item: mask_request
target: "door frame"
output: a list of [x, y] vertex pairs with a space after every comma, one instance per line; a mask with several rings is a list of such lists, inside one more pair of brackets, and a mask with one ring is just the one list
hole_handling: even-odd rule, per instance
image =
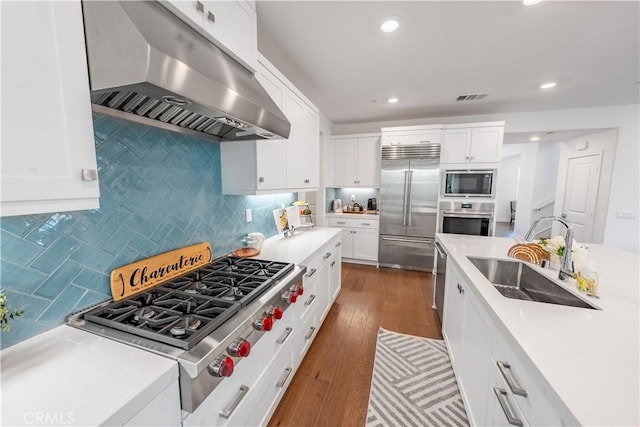
[[[568, 159], [577, 155], [582, 156], [601, 154], [601, 166], [600, 179], [594, 215], [592, 238], [590, 243], [603, 243], [604, 236], [615, 154], [618, 136], [618, 129], [610, 129], [568, 140], [562, 143], [559, 160], [559, 166], [554, 211], [554, 216], [560, 216], [563, 212], [565, 190], [567, 173]], [[564, 231], [554, 225], [553, 234], [564, 235]]]

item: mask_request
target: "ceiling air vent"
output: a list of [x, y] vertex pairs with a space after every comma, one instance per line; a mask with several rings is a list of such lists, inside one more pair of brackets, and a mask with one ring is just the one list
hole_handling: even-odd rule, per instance
[[461, 95], [456, 98], [456, 101], [464, 101], [481, 100], [488, 96], [488, 94], [484, 93], [486, 94], [477, 94]]

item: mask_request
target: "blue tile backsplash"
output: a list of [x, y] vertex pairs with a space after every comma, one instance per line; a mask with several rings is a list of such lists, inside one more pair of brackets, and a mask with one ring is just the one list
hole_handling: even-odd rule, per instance
[[[110, 298], [109, 274], [113, 269], [153, 255], [204, 241], [211, 241], [215, 257], [242, 246], [242, 239], [247, 232], [258, 231], [272, 237], [276, 232], [271, 211], [283, 204], [290, 205], [295, 199], [295, 193], [257, 196], [229, 196], [221, 194], [220, 144], [207, 139], [187, 136], [102, 115], [94, 114], [94, 129], [100, 184], [100, 208], [95, 210], [53, 213], [0, 218], [0, 285], [7, 295], [9, 306], [15, 309], [24, 308], [24, 315], [12, 321], [10, 331], [1, 333], [1, 347], [5, 348], [63, 323], [66, 315]], [[253, 222], [245, 223], [245, 208], [252, 208]]]

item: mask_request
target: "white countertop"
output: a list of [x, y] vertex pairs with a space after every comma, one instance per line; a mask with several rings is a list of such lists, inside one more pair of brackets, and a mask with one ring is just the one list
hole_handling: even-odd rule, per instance
[[365, 217], [368, 219], [376, 220], [380, 217], [379, 213], [327, 213], [326, 212], [325, 217], [344, 218], [356, 218], [356, 219]]
[[341, 228], [319, 227], [315, 227], [308, 229], [296, 229], [294, 235], [286, 238], [281, 235], [274, 236], [266, 239], [264, 246], [259, 254], [255, 258], [275, 261], [279, 261], [304, 265], [304, 262], [320, 250], [322, 246], [341, 232]]
[[123, 425], [178, 378], [178, 366], [176, 361], [68, 326], [63, 325], [1, 351], [1, 425], [9, 425]]
[[[566, 407], [561, 409], [568, 412], [580, 425], [640, 425], [640, 314], [639, 255], [618, 249], [589, 243], [588, 260], [599, 274], [599, 299], [591, 299], [578, 292], [574, 283], [562, 283], [563, 287], [602, 309], [593, 310], [504, 298], [466, 257], [471, 256], [511, 259], [506, 256], [508, 248], [515, 243], [513, 239], [441, 234], [435, 236], [443, 244], [446, 251], [474, 286], [475, 293], [485, 305], [496, 326], [520, 346], [555, 395]], [[533, 266], [538, 270], [557, 281], [558, 272]]]

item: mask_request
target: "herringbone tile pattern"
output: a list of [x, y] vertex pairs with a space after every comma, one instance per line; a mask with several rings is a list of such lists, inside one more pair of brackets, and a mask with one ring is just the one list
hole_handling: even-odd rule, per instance
[[[220, 145], [210, 140], [187, 136], [97, 114], [93, 118], [100, 184], [100, 209], [94, 210], [0, 218], [0, 286], [6, 291], [11, 307], [25, 309], [24, 316], [13, 322], [12, 331], [2, 334], [2, 347], [8, 346], [62, 323], [66, 315], [109, 298], [109, 274], [114, 268], [173, 249], [204, 241], [211, 241], [215, 255], [224, 254], [242, 245], [241, 239], [248, 232], [259, 231], [268, 236], [275, 234], [272, 211], [283, 203], [290, 205], [296, 194], [253, 196], [221, 196]], [[253, 223], [245, 223], [245, 208], [253, 208]]]

